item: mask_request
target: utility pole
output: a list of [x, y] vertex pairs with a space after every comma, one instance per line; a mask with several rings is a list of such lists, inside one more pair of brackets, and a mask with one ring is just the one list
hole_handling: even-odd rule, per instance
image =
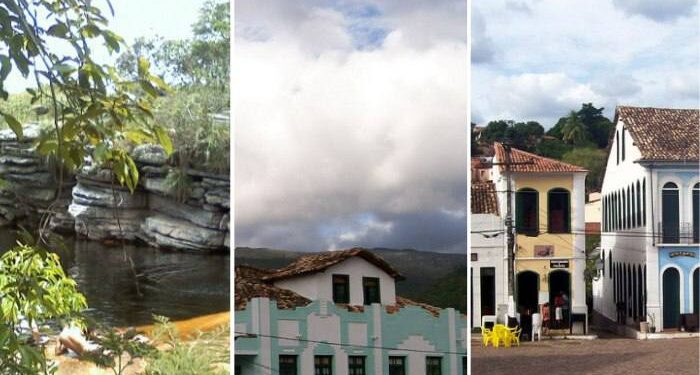
[[530, 165], [535, 163], [531, 160], [524, 162], [512, 162], [511, 155], [511, 145], [506, 141], [501, 144], [504, 150], [505, 156], [505, 161], [498, 163], [492, 163], [492, 165], [500, 165], [504, 166], [504, 173], [507, 185], [506, 190], [506, 216], [505, 221], [507, 240], [508, 272], [508, 317], [515, 317], [515, 305], [514, 296], [515, 282], [514, 278], [515, 274], [514, 270], [515, 244], [515, 232], [513, 223], [512, 204], [512, 195], [513, 191], [511, 173], [511, 166], [516, 165]]
[[512, 162], [511, 157], [511, 148], [510, 144], [504, 143], [503, 146], [505, 153], [505, 161], [504, 165], [507, 184], [506, 193], [507, 197], [506, 202], [507, 202], [506, 217], [505, 221], [507, 236], [508, 273], [508, 316], [515, 316], [514, 289], [514, 249], [515, 237], [513, 225], [512, 208], [512, 182], [510, 168]]

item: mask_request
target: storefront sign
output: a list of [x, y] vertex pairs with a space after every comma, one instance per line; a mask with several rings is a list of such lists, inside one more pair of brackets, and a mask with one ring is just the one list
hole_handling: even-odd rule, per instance
[[670, 252], [669, 257], [671, 258], [684, 256], [682, 257], [696, 257], [696, 253], [689, 251], [672, 251], [674, 252]]
[[535, 245], [534, 248], [534, 256], [537, 257], [549, 257], [554, 255], [554, 246], [552, 245]]
[[567, 260], [550, 260], [550, 268], [553, 269], [565, 269], [569, 267], [569, 261]]

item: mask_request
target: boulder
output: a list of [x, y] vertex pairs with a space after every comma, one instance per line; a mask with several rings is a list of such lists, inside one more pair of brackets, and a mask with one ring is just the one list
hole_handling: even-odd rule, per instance
[[170, 248], [184, 250], [203, 250], [208, 251], [219, 250], [224, 247], [225, 233], [221, 231], [199, 227], [187, 221], [173, 218], [163, 215], [156, 215], [147, 218], [141, 226], [141, 238], [152, 246]]
[[131, 155], [135, 162], [142, 164], [156, 166], [161, 166], [167, 163], [168, 157], [165, 151], [162, 146], [149, 144], [143, 144], [145, 145], [140, 145], [134, 148]]
[[218, 229], [223, 216], [223, 212], [215, 212], [203, 210], [201, 208], [178, 202], [174, 200], [155, 194], [149, 194], [149, 208], [154, 211], [161, 213], [174, 218], [183, 219], [198, 226], [214, 229]]
[[143, 208], [147, 207], [147, 197], [145, 193], [141, 191], [137, 191], [133, 193], [116, 187], [114, 189], [100, 185], [88, 184], [81, 180], [73, 189], [73, 202], [77, 204], [87, 206], [110, 207], [118, 207], [123, 209], [138, 208]]

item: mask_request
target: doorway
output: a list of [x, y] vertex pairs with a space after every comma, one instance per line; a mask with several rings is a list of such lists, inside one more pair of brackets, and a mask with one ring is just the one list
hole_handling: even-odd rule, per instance
[[663, 326], [664, 330], [668, 328], [678, 328], [679, 324], [680, 306], [680, 275], [677, 269], [673, 268], [667, 268], [663, 274]]
[[495, 267], [481, 267], [480, 272], [480, 284], [481, 314], [482, 316], [489, 315], [495, 315], [496, 311], [495, 290]]
[[523, 271], [517, 274], [516, 282], [517, 290], [516, 289], [517, 297], [517, 307], [522, 310], [529, 309], [532, 311], [537, 311], [539, 290], [539, 274], [532, 271]]
[[700, 268], [696, 268], [693, 273], [693, 314], [700, 314]]
[[549, 273], [549, 293], [550, 315], [552, 318], [556, 320], [556, 305], [555, 301], [560, 293], [564, 293], [568, 300], [562, 310], [562, 321], [561, 323], [562, 327], [556, 327], [561, 328], [568, 327], [568, 324], [571, 306], [570, 277], [570, 273], [565, 270], [554, 270]]

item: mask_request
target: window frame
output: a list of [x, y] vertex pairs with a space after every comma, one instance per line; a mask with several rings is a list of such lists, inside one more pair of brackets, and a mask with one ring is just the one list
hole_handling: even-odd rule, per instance
[[[547, 192], [547, 232], [556, 234], [567, 233], [571, 233], [571, 193], [565, 188], [558, 187], [551, 189]], [[553, 225], [552, 218], [552, 211], [553, 213], [552, 205], [554, 194], [566, 194], [565, 211], [563, 221], [564, 225], [563, 229], [557, 230], [552, 229]]]
[[[366, 356], [357, 355], [348, 356], [348, 375], [366, 375]], [[362, 364], [353, 363], [353, 359], [360, 359]]]
[[[388, 362], [389, 375], [406, 375], [406, 356], [390, 356], [389, 355], [387, 364]], [[398, 369], [394, 368], [395, 364], [392, 364], [392, 360], [400, 360], [400, 366], [402, 366]]]
[[[314, 355], [314, 375], [333, 375], [333, 355]], [[319, 365], [319, 360], [323, 360], [328, 359], [328, 364], [323, 363]], [[328, 371], [327, 373], [321, 372], [327, 369]]]
[[[531, 236], [537, 236], [539, 233], [539, 191], [532, 188], [526, 187], [520, 189], [515, 192], [515, 216], [516, 221], [515, 225], [516, 233]], [[525, 194], [534, 196], [534, 208], [533, 206], [535, 222], [533, 227], [524, 227], [525, 210], [518, 208], [522, 206], [521, 201], [525, 195]]]
[[[373, 303], [381, 303], [381, 282], [379, 277], [362, 277], [363, 297], [363, 305], [370, 305]], [[369, 301], [369, 294], [367, 282], [376, 280], [376, 302]]]
[[[443, 358], [438, 356], [426, 356], [425, 360], [426, 364], [426, 375], [442, 375], [442, 366]], [[437, 360], [437, 367], [432, 367], [436, 365], [435, 364], [429, 362], [436, 360]]]
[[[350, 279], [349, 275], [345, 274], [332, 274], [331, 279], [332, 277], [332, 294], [333, 302], [337, 304], [350, 304]], [[341, 284], [336, 282], [336, 279], [341, 279], [345, 280], [344, 285], [345, 300], [340, 301], [340, 296], [338, 295], [338, 291], [335, 286]]]
[[[297, 375], [299, 372], [298, 366], [299, 362], [298, 359], [298, 355], [281, 354], [278, 356], [279, 374], [282, 375]], [[286, 368], [289, 363], [283, 361], [283, 357], [285, 359], [293, 359], [293, 369]], [[283, 363], [285, 365], [283, 368]], [[286, 372], [291, 371], [293, 372]]]

